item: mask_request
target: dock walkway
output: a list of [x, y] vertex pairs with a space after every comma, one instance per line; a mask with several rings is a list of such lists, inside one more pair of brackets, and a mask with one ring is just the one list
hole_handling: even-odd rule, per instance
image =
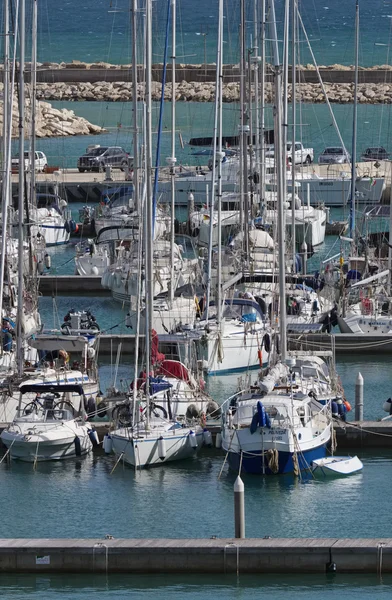
[[323, 574], [328, 572], [385, 574], [392, 572], [392, 538], [375, 539], [301, 538], [286, 539], [280, 538], [251, 539], [219, 538], [207, 539], [4, 539], [0, 539], [0, 573], [62, 573], [67, 572], [90, 573], [180, 573], [188, 575], [194, 573], [227, 574], [315, 573]]

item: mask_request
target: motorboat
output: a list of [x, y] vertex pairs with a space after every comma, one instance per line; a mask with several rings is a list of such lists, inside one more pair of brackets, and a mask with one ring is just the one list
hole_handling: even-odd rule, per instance
[[17, 415], [7, 429], [2, 432], [1, 437], [2, 442], [7, 448], [11, 458], [34, 463], [38, 462], [78, 457], [85, 455], [99, 442], [95, 432], [90, 424], [85, 422], [83, 412], [77, 416], [73, 406], [67, 399], [69, 395], [75, 393], [83, 396], [83, 387], [73, 384], [58, 384], [50, 386], [39, 384], [25, 384], [20, 387], [21, 398], [25, 393], [34, 394], [34, 399], [23, 406], [20, 404]]
[[[0, 403], [0, 422], [10, 424], [13, 420], [19, 407], [21, 386], [28, 384], [50, 386], [60, 384], [71, 384], [79, 386], [78, 390], [83, 389], [82, 395], [75, 391], [69, 394], [68, 400], [76, 411], [80, 411], [82, 403], [86, 403], [85, 409], [88, 414], [95, 414], [96, 408], [96, 398], [99, 394], [99, 384], [98, 371], [95, 360], [95, 346], [96, 336], [78, 335], [64, 335], [58, 332], [37, 334], [27, 339], [27, 345], [37, 353], [35, 362], [25, 362], [22, 379], [13, 377], [11, 386], [5, 377], [0, 387], [2, 401]], [[21, 409], [34, 398], [26, 392], [22, 397]]]

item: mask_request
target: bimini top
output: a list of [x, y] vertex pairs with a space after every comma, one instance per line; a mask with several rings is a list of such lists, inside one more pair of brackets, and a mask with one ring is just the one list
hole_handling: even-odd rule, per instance
[[82, 396], [84, 393], [83, 386], [76, 384], [52, 384], [54, 383], [46, 384], [38, 384], [22, 383], [19, 388], [19, 390], [22, 394], [29, 393], [48, 393], [73, 392], [78, 394]]

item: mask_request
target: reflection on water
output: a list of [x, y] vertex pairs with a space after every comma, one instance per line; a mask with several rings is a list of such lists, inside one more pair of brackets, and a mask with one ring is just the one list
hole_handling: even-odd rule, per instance
[[263, 598], [277, 600], [286, 600], [289, 593], [291, 600], [323, 600], [337, 597], [341, 600], [349, 600], [356, 597], [360, 593], [362, 598], [389, 598], [392, 591], [392, 576], [385, 577], [381, 580], [375, 576], [362, 575], [348, 576], [338, 574], [332, 577], [321, 575], [307, 575], [303, 576], [287, 575], [271, 576], [267, 574], [235, 577], [231, 575], [219, 576], [205, 575], [201, 576], [151, 575], [118, 575], [112, 576], [96, 575], [92, 576], [67, 574], [63, 576], [3, 575], [0, 590], [6, 598], [17, 600], [27, 598], [45, 600], [56, 598], [79, 600], [97, 592], [101, 600], [125, 600], [134, 599], [153, 600], [157, 598], [189, 600], [202, 600], [213, 597], [217, 600], [250, 600]]
[[[13, 462], [0, 465], [0, 483], [3, 505], [6, 509], [2, 530], [2, 537], [92, 537], [103, 538], [107, 533], [116, 537], [176, 538], [197, 537], [231, 537], [234, 531], [233, 518], [233, 485], [237, 474], [225, 469], [218, 480], [224, 458], [224, 454], [214, 449], [204, 449], [197, 458], [138, 472], [120, 462], [112, 474], [115, 458], [98, 453], [77, 461], [71, 460], [54, 463], [39, 463], [34, 471], [32, 464]], [[384, 452], [375, 459], [360, 454], [364, 464], [362, 473], [346, 479], [326, 480], [314, 480], [310, 477], [300, 480], [292, 476], [260, 477], [244, 475], [246, 502], [246, 537], [385, 537], [385, 520], [379, 516], [384, 515], [390, 499], [389, 481], [392, 477], [392, 452]]]

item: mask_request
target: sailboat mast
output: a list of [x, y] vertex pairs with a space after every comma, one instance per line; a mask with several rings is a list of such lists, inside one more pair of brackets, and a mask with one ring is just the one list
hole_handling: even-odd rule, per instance
[[222, 195], [222, 161], [224, 156], [222, 146], [222, 104], [223, 82], [223, 0], [219, 0], [218, 33], [217, 66], [217, 85], [218, 119], [218, 188], [217, 192], [218, 206], [218, 223], [219, 227], [218, 234], [218, 247], [217, 280], [217, 313], [218, 327], [221, 328], [222, 312], [222, 268], [221, 245], [221, 225]]
[[292, 200], [291, 204], [292, 212], [292, 221], [291, 225], [292, 229], [292, 249], [293, 271], [295, 275], [296, 255], [295, 217], [295, 175], [296, 171], [295, 150], [296, 128], [296, 0], [292, 0], [292, 80], [292, 92], [291, 96], [292, 108], [292, 158], [291, 162], [292, 178]]
[[19, 127], [19, 151], [18, 196], [18, 263], [20, 267], [18, 273], [18, 293], [17, 316], [17, 348], [16, 353], [17, 361], [18, 375], [22, 377], [23, 371], [23, 337], [24, 291], [23, 268], [22, 269], [24, 249], [23, 245], [24, 237], [23, 225], [24, 219], [24, 176], [25, 167], [24, 158], [24, 143], [25, 139], [24, 124], [25, 90], [24, 91], [25, 73], [25, 0], [20, 0], [19, 11], [19, 44], [20, 48], [19, 57]]
[[[145, 245], [146, 243], [146, 284], [145, 293], [146, 335], [146, 389], [147, 401], [149, 398], [149, 382], [151, 367], [151, 347], [152, 333], [153, 311], [153, 200], [152, 177], [152, 100], [151, 79], [152, 57], [152, 0], [146, 0], [146, 30], [145, 34], [146, 54], [146, 155], [146, 236]], [[146, 426], [149, 427], [149, 411], [147, 409]]]
[[176, 151], [175, 136], [176, 110], [176, 85], [175, 81], [176, 59], [176, 0], [171, 0], [172, 20], [172, 89], [171, 124], [172, 128], [171, 135], [171, 156], [167, 160], [170, 167], [171, 183], [171, 229], [170, 246], [171, 262], [170, 267], [171, 271], [170, 302], [172, 303], [174, 299], [174, 281], [175, 277], [174, 264], [175, 223], [175, 165], [177, 161], [175, 155]]
[[132, 0], [132, 80], [133, 132], [133, 189], [134, 209], [139, 216], [140, 220], [139, 193], [139, 149], [138, 145], [139, 141], [137, 104], [138, 100], [138, 92], [137, 88], [138, 84], [137, 37], [137, 22], [138, 0]]
[[31, 131], [30, 154], [30, 166], [31, 170], [30, 177], [30, 197], [29, 195], [30, 202], [34, 202], [35, 198], [36, 179], [35, 166], [36, 132], [35, 134], [36, 126], [36, 82], [37, 60], [37, 0], [33, 0], [32, 25], [32, 50], [31, 73]]
[[[216, 66], [215, 94], [214, 115], [213, 140], [211, 190], [211, 197], [209, 214], [210, 220], [208, 250], [207, 279], [206, 300], [206, 323], [208, 323], [211, 293], [212, 275], [212, 258], [213, 240], [214, 218], [216, 191], [216, 174], [218, 166], [218, 175], [220, 187], [220, 194], [218, 193], [218, 210], [217, 227], [218, 249], [218, 288], [216, 296], [217, 309], [220, 310], [220, 289], [219, 270], [221, 235], [221, 193], [222, 189], [221, 182], [221, 172], [222, 152], [218, 156], [217, 149], [218, 147], [217, 142], [219, 115], [219, 86], [221, 53], [220, 46], [220, 15], [218, 21], [217, 61]], [[218, 320], [218, 325], [220, 322], [220, 316], [217, 312]], [[221, 144], [219, 149], [222, 150]]]
[[[5, 0], [4, 5], [4, 39], [3, 50], [4, 54], [3, 101], [3, 126], [2, 133], [3, 137], [2, 146], [3, 156], [2, 169], [3, 173], [2, 186], [2, 226], [1, 255], [0, 278], [0, 315], [2, 318], [3, 308], [3, 301], [4, 283], [6, 252], [8, 214], [10, 191], [10, 126], [9, 121], [11, 117], [9, 74], [10, 61], [9, 60], [9, 35], [10, 31], [9, 24], [9, 1]], [[1, 343], [1, 352], [3, 347]]]
[[261, 31], [260, 36], [261, 50], [260, 55], [261, 59], [260, 66], [260, 93], [261, 99], [260, 122], [260, 206], [264, 205], [265, 195], [265, 175], [266, 171], [265, 164], [265, 140], [264, 136], [265, 132], [265, 72], [266, 66], [265, 43], [266, 15], [266, 0], [261, 0]]
[[285, 362], [287, 353], [286, 312], [285, 289], [285, 247], [284, 196], [283, 163], [282, 140], [282, 65], [280, 64], [276, 23], [274, 0], [270, 0], [269, 23], [270, 38], [272, 42], [272, 51], [275, 87], [274, 110], [275, 159], [277, 182], [278, 232], [279, 274], [279, 304], [280, 326], [280, 349], [282, 362]]
[[359, 54], [359, 1], [356, 0], [355, 27], [355, 65], [354, 88], [353, 120], [352, 150], [351, 165], [351, 187], [350, 202], [349, 225], [349, 236], [354, 239], [355, 233], [355, 200], [356, 178], [356, 156], [357, 134], [357, 100], [358, 78]]
[[249, 210], [248, 187], [248, 137], [249, 131], [248, 116], [246, 104], [246, 40], [245, 36], [246, 24], [245, 0], [241, 0], [241, 16], [240, 39], [241, 48], [240, 67], [240, 132], [241, 146], [240, 181], [240, 206], [243, 207], [243, 229], [244, 239], [243, 247], [246, 263], [249, 259]]

